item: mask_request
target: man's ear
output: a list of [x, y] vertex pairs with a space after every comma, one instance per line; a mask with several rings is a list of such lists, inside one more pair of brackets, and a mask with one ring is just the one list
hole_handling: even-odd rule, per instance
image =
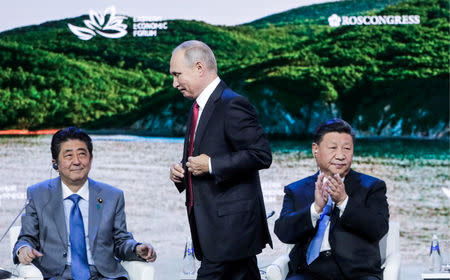
[[194, 65], [196, 71], [198, 71], [200, 75], [203, 75], [206, 71], [206, 67], [204, 63], [200, 61], [197, 61]]
[[318, 148], [319, 148], [317, 144], [318, 143], [312, 143], [312, 153], [314, 158], [315, 158], [318, 152]]

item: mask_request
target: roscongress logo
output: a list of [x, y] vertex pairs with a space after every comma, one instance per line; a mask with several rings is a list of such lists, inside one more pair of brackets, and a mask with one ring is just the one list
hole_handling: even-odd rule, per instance
[[334, 14], [328, 18], [329, 25], [332, 27], [339, 27], [341, 24], [341, 17], [340, 17], [336, 14]]
[[332, 27], [336, 27], [348, 25], [399, 25], [420, 24], [420, 15], [388, 15], [366, 16], [343, 16], [341, 17], [336, 14], [332, 14], [328, 19], [329, 25]]
[[[103, 13], [90, 10], [89, 13], [89, 19], [82, 22], [86, 25], [83, 27], [77, 26], [70, 24], [68, 24], [69, 29], [81, 40], [89, 40], [97, 35], [112, 39], [122, 38], [128, 34], [127, 30], [128, 26], [123, 21], [128, 18], [126, 16], [116, 15], [116, 8], [112, 6], [105, 9]], [[161, 17], [153, 16], [141, 16], [137, 17], [133, 17], [132, 33], [133, 37], [156, 37], [158, 34], [158, 30], [168, 30], [167, 23], [162, 21]]]
[[[114, 6], [110, 7], [106, 8], [104, 12], [102, 13], [91, 10], [89, 12], [89, 20], [85, 20], [83, 21], [86, 27], [80, 27], [68, 24], [69, 29], [81, 40], [89, 40], [98, 34], [103, 37], [115, 39], [123, 37], [127, 34], [127, 25], [122, 22], [128, 17], [116, 15], [116, 10]], [[106, 22], [106, 17], [108, 19]]]

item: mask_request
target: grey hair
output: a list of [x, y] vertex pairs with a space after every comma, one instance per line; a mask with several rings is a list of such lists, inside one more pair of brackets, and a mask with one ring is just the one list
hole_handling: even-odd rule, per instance
[[209, 46], [202, 42], [197, 40], [184, 41], [173, 50], [172, 55], [174, 55], [177, 51], [182, 50], [184, 51], [184, 61], [187, 66], [193, 66], [197, 62], [202, 62], [206, 64], [207, 69], [212, 70], [217, 74], [217, 63], [214, 54]]

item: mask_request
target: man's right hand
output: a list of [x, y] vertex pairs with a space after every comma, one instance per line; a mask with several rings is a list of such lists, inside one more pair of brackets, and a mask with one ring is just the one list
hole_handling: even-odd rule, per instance
[[326, 184], [323, 184], [324, 173], [320, 173], [318, 177], [316, 182], [315, 183], [315, 199], [314, 203], [315, 209], [317, 213], [322, 213], [323, 209], [327, 203], [328, 199], [328, 193], [326, 190], [327, 187]]
[[178, 164], [173, 164], [170, 169], [170, 180], [174, 182], [175, 183], [181, 183], [183, 178], [184, 178], [184, 170], [181, 163], [176, 163]]
[[29, 265], [36, 257], [40, 257], [44, 255], [43, 254], [35, 249], [27, 245], [19, 249], [18, 254], [18, 258], [21, 264]]

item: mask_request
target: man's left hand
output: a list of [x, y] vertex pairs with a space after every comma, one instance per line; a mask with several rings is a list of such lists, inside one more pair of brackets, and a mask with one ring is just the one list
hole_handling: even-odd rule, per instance
[[156, 259], [156, 253], [154, 249], [150, 244], [144, 244], [146, 243], [137, 245], [135, 250], [137, 255], [139, 256], [148, 262], [154, 262]]
[[335, 174], [335, 175], [327, 177], [328, 181], [328, 187], [329, 185], [328, 192], [329, 193], [332, 200], [337, 204], [335, 205], [340, 205], [347, 197], [346, 191], [345, 190], [345, 186], [342, 179], [339, 175], [340, 174]]
[[199, 176], [204, 174], [209, 173], [209, 161], [210, 157], [209, 156], [205, 154], [201, 154], [201, 155], [194, 157], [190, 157], [188, 158], [188, 162], [186, 164], [187, 168], [190, 173], [191, 171], [194, 176]]

